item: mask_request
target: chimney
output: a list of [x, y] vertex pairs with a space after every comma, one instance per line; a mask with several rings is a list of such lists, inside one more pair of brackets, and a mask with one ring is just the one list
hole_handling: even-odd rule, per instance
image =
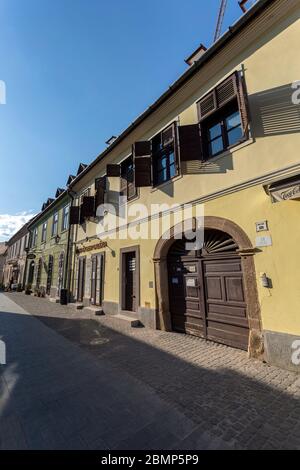
[[113, 145], [112, 144], [117, 138], [118, 137], [113, 135], [112, 137], [105, 142], [107, 146]]
[[199, 47], [184, 61], [190, 66], [194, 65], [194, 63], [198, 61], [204, 54], [207, 50], [207, 48], [201, 43]]

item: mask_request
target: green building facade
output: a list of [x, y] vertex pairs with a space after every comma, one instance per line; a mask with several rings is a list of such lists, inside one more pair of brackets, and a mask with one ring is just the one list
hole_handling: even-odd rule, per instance
[[69, 263], [70, 258], [69, 254], [71, 249], [70, 223], [69, 219], [70, 215], [71, 199], [68, 190], [58, 188], [54, 199], [49, 199], [43, 204], [41, 212], [35, 218], [29, 226], [30, 238], [27, 260], [26, 287], [38, 296], [47, 296], [54, 300], [60, 298], [60, 292], [62, 288], [67, 288]]

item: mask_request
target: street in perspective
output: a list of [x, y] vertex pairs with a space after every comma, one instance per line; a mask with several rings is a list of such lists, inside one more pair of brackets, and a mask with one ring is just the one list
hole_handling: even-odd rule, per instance
[[160, 2], [82, 0], [70, 1], [0, 0], [0, 17], [5, 25], [0, 32], [0, 57], [4, 75], [0, 77], [1, 179], [0, 196], [0, 462], [49, 462], [94, 464], [133, 467], [146, 464], [200, 465], [209, 463], [207, 455], [232, 455], [229, 451], [300, 450], [300, 87], [300, 63], [297, 58], [300, 39], [300, 0], [215, 0], [211, 2], [168, 0]]

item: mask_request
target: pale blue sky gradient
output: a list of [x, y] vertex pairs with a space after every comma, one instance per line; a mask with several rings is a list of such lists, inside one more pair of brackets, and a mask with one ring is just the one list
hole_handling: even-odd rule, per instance
[[[76, 172], [79, 162], [90, 163], [105, 147], [105, 141], [113, 134], [118, 135], [186, 70], [185, 58], [202, 42], [207, 46], [211, 46], [220, 0], [109, 0], [0, 0], [0, 79], [5, 81], [7, 89], [7, 105], [0, 105], [0, 215], [14, 215], [26, 211], [38, 212], [44, 200], [53, 195], [58, 186], [65, 186], [68, 174]], [[223, 32], [242, 15], [237, 0], [228, 0]]]

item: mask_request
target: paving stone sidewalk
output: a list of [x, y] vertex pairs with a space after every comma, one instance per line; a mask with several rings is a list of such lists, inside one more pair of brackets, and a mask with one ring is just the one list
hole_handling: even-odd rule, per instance
[[[247, 358], [247, 353], [189, 336], [140, 328], [136, 329], [120, 327], [113, 317], [107, 316], [92, 318], [70, 306], [63, 307], [48, 301], [19, 293], [0, 295], [0, 337], [7, 343], [8, 363], [2, 367], [0, 410], [0, 448], [77, 448], [110, 449], [277, 449], [300, 449], [300, 376]], [[24, 309], [32, 315], [24, 314]]]

